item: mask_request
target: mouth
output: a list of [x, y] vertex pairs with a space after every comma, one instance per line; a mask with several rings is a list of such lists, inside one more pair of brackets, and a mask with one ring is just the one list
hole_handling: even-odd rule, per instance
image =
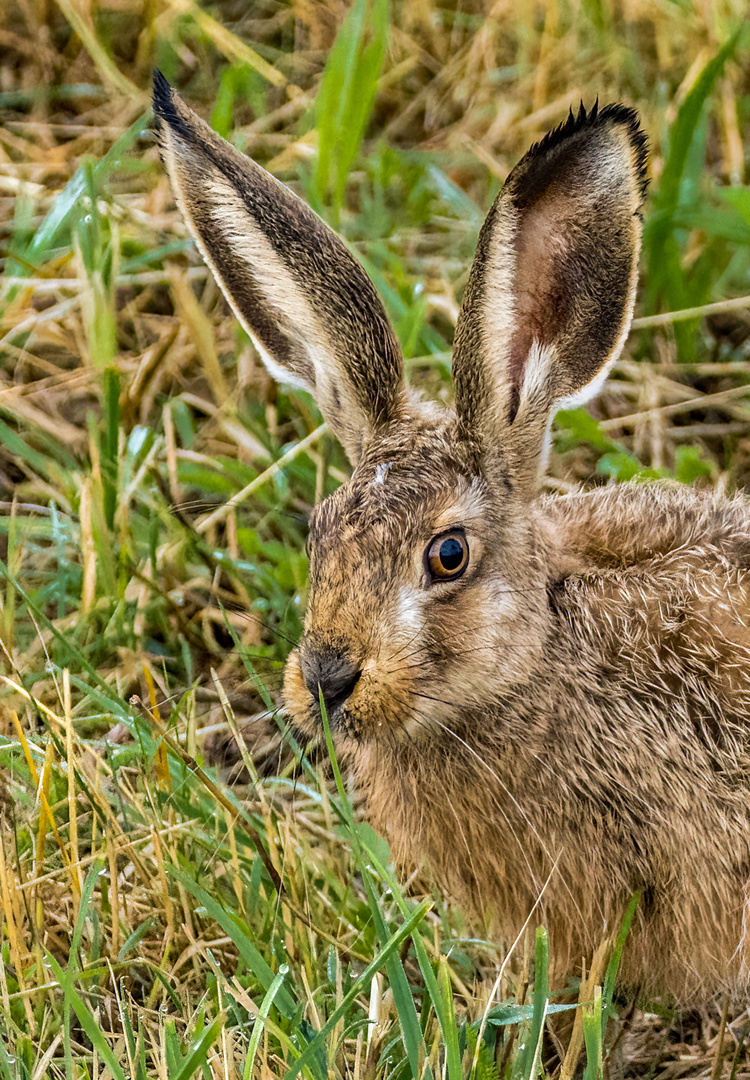
[[315, 746], [317, 733], [300, 726], [293, 714], [287, 711], [283, 716], [286, 731], [291, 738], [305, 754], [309, 750]]
[[[350, 695], [339, 700], [324, 698], [325, 715], [332, 737], [337, 741], [337, 745], [343, 740], [352, 740], [358, 743], [364, 742], [366, 726], [356, 707], [357, 702], [350, 702]], [[314, 731], [316, 736], [324, 740], [325, 724], [319, 699], [310, 695], [306, 716], [310, 728]]]

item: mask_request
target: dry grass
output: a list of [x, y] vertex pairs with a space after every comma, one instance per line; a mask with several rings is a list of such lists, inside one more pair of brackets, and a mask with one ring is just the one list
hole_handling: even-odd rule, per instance
[[[339, 208], [330, 192], [317, 188], [315, 94], [347, 6], [315, 0], [200, 6], [188, 0], [8, 0], [0, 10], [0, 382], [0, 772], [1, 1072], [2, 1076], [283, 1076], [312, 1035], [356, 989], [305, 1075], [368, 1077], [413, 1073], [410, 1045], [434, 1071], [456, 1080], [456, 1060], [477, 1077], [526, 1075], [529, 1021], [492, 1028], [486, 1047], [475, 1050], [478, 1022], [490, 1001], [527, 1000], [531, 943], [495, 986], [502, 957], [494, 946], [464, 938], [460, 912], [418, 908], [422, 885], [405, 898], [372, 862], [373, 837], [352, 831], [345, 804], [313, 765], [296, 764], [271, 719], [282, 657], [299, 630], [306, 511], [344, 477], [347, 465], [307, 400], [280, 392], [269, 380], [188, 241], [148, 130], [148, 87], [155, 62], [218, 128], [334, 218], [377, 280], [404, 345], [411, 377], [439, 396], [450, 395], [446, 361], [476, 233], [494, 191], [525, 148], [579, 101], [623, 99], [637, 106], [652, 139], [652, 199], [647, 222], [639, 319], [614, 376], [592, 410], [561, 416], [549, 480], [552, 488], [653, 474], [734, 488], [750, 483], [750, 190], [745, 186], [750, 107], [748, 35], [738, 41], [699, 99], [706, 71], [746, 14], [746, 0], [641, 0], [437, 5], [429, 0], [394, 2], [390, 36], [370, 123]], [[608, 1075], [745, 1077], [747, 1013], [718, 1007], [696, 1016], [635, 1014], [604, 1064]], [[207, 738], [216, 757], [238, 722], [258, 715], [235, 786], [217, 786], [196, 763]], [[355, 982], [380, 950], [390, 948], [385, 980]], [[438, 980], [434, 989], [420, 964], [419, 942]], [[546, 1069], [565, 1056], [551, 1036]]]

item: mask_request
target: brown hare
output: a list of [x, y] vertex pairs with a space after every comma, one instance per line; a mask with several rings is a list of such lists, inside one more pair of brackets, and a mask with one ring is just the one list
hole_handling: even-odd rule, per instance
[[579, 965], [605, 932], [614, 932], [634, 891], [642, 891], [622, 970], [623, 984], [687, 1001], [748, 987], [746, 916], [750, 875], [750, 513], [745, 502], [674, 486], [627, 484], [557, 498], [539, 494], [552, 416], [559, 407], [594, 393], [627, 337], [636, 287], [647, 149], [635, 113], [619, 104], [577, 113], [532, 148], [511, 173], [484, 223], [456, 331], [453, 365], [455, 409], [424, 402], [405, 385], [401, 351], [373, 285], [341, 241], [293, 193], [211, 131], [157, 73], [154, 98], [163, 157], [179, 205], [206, 261], [274, 377], [310, 391], [354, 466], [352, 478], [314, 510], [310, 520], [310, 594], [303, 639], [287, 660], [284, 698], [295, 727], [309, 735], [321, 729], [319, 693], [324, 697], [338, 753], [348, 762], [371, 818], [404, 866], [425, 862], [446, 892], [488, 917], [501, 937], [513, 937], [529, 914], [548, 927], [559, 973]]

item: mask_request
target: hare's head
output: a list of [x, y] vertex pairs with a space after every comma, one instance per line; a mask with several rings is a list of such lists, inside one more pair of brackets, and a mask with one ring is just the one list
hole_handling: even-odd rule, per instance
[[310, 392], [354, 465], [352, 479], [316, 508], [310, 519], [310, 595], [303, 639], [288, 661], [284, 694], [296, 726], [311, 734], [320, 724], [320, 694], [342, 749], [372, 738], [393, 740], [487, 707], [530, 679], [549, 631], [547, 542], [534, 525], [533, 509], [554, 410], [595, 391], [626, 338], [635, 295], [646, 145], [633, 111], [617, 105], [580, 112], [533, 147], [511, 173], [484, 223], [456, 331], [454, 357], [455, 411], [421, 401], [406, 388], [400, 347], [370, 280], [337, 236], [293, 193], [210, 131], [157, 74], [154, 99], [164, 160], [185, 218], [230, 304], [275, 378]]

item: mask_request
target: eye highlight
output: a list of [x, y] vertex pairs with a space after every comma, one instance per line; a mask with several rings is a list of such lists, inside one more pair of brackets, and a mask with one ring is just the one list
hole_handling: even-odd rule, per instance
[[454, 529], [436, 536], [430, 543], [426, 549], [424, 559], [426, 572], [431, 582], [444, 582], [454, 580], [462, 575], [469, 561], [469, 544], [462, 529]]

